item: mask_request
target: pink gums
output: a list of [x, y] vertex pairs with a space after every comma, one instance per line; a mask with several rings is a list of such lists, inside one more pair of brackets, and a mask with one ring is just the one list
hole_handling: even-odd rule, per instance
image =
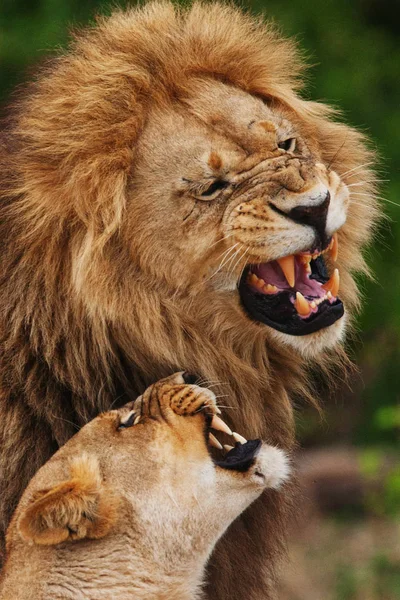
[[[326, 295], [326, 291], [322, 288], [322, 284], [315, 279], [311, 279], [299, 257], [295, 255], [295, 284], [294, 289], [290, 287], [277, 261], [273, 261], [252, 266], [251, 271], [258, 277], [264, 280], [266, 284], [270, 284], [277, 287], [278, 291], [289, 290], [293, 290], [294, 293], [298, 291], [305, 297], [310, 299], [321, 298]], [[260, 294], [264, 292], [254, 286], [251, 287]]]

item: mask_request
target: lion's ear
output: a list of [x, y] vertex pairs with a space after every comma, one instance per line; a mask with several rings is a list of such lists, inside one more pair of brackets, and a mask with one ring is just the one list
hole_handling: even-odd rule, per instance
[[119, 501], [115, 494], [108, 490], [103, 484], [97, 459], [84, 454], [71, 462], [71, 478], [51, 488], [37, 492], [23, 511], [18, 522], [20, 534], [26, 539], [42, 545], [52, 545], [67, 541], [88, 538], [99, 538], [105, 536], [116, 521]]

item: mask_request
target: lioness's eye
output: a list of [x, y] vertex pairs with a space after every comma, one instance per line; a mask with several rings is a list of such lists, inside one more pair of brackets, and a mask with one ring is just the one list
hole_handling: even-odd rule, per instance
[[278, 147], [281, 149], [285, 150], [287, 152], [294, 152], [294, 151], [296, 147], [296, 138], [289, 138], [287, 139], [282, 141], [278, 143]]
[[124, 420], [121, 420], [118, 426], [118, 429], [128, 428], [134, 425], [136, 420], [136, 416], [137, 416], [135, 412], [131, 412]]
[[216, 193], [217, 192], [222, 190], [226, 188], [229, 184], [229, 182], [224, 180], [215, 180], [209, 187], [200, 194], [201, 197], [209, 197]]

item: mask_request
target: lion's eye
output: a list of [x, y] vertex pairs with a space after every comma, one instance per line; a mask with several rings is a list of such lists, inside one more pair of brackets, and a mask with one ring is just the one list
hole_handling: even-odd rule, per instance
[[[129, 413], [127, 417], [124, 418], [124, 420], [121, 420], [118, 426], [118, 429], [121, 429], [128, 428], [136, 424], [135, 422], [136, 422], [137, 417], [136, 413], [134, 411], [130, 413]], [[141, 415], [138, 415], [139, 419]]]
[[288, 139], [282, 141], [278, 143], [278, 147], [281, 149], [285, 150], [287, 152], [294, 152], [294, 151], [296, 147], [296, 138], [286, 138]]
[[206, 189], [199, 195], [202, 197], [207, 198], [224, 189], [229, 185], [229, 181], [221, 180], [217, 179]]

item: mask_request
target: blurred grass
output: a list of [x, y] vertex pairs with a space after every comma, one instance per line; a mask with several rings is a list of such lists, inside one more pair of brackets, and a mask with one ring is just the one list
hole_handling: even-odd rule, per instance
[[[365, 299], [363, 312], [358, 321], [359, 334], [353, 349], [362, 373], [362, 379], [354, 378], [354, 394], [349, 394], [340, 389], [340, 397], [328, 406], [329, 434], [315, 417], [306, 414], [302, 417], [304, 442], [324, 442], [326, 438], [340, 436], [346, 421], [346, 440], [358, 444], [395, 444], [399, 442], [400, 380], [400, 205], [400, 145], [395, 137], [400, 128], [400, 112], [398, 108], [400, 93], [400, 57], [397, 21], [397, 3], [389, 0], [308, 0], [249, 0], [238, 3], [254, 12], [262, 12], [276, 21], [284, 34], [296, 37], [313, 67], [309, 75], [306, 96], [329, 102], [342, 110], [346, 120], [366, 132], [383, 158], [380, 169], [384, 209], [391, 220], [382, 227], [370, 253], [369, 261], [376, 275], [376, 282], [361, 281]], [[66, 44], [69, 29], [87, 23], [98, 12], [110, 12], [115, 2], [94, 0], [2, 0], [0, 7], [0, 105], [7, 102], [14, 87], [35, 74], [35, 67], [40, 60]], [[346, 395], [346, 405], [339, 399]], [[122, 1], [120, 7], [130, 3]]]

